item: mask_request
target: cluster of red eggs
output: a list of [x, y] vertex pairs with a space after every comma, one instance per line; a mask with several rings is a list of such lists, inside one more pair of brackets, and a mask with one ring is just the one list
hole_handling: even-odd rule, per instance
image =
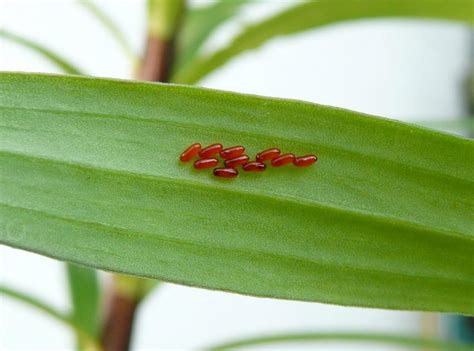
[[[237, 167], [242, 166], [242, 169], [247, 172], [263, 172], [267, 167], [265, 162], [270, 161], [272, 167], [280, 167], [291, 163], [298, 167], [305, 167], [315, 163], [319, 159], [314, 155], [308, 155], [296, 157], [291, 153], [282, 154], [278, 148], [273, 148], [265, 150], [257, 154], [255, 161], [250, 161], [249, 156], [245, 154], [245, 148], [242, 146], [236, 146], [224, 148], [222, 144], [213, 144], [203, 149], [199, 143], [195, 143], [190, 146], [181, 154], [180, 159], [183, 162], [189, 162], [197, 156], [200, 158], [194, 162], [194, 169], [201, 169], [214, 168], [213, 172], [214, 176], [231, 178], [239, 175]], [[219, 161], [216, 157], [218, 154], [224, 161], [224, 167], [218, 167]]]

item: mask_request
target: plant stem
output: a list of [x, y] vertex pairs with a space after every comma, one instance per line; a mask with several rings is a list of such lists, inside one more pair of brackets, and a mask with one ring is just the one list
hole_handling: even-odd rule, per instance
[[[148, 31], [145, 52], [142, 63], [137, 75], [140, 80], [168, 82], [172, 66], [175, 40], [181, 14], [184, 9], [184, 0], [149, 0]], [[143, 290], [149, 283], [140, 278], [127, 277], [115, 275], [110, 301], [102, 335], [102, 341], [105, 351], [129, 351], [136, 311], [144, 295]]]
[[131, 296], [124, 293], [114, 285], [114, 288], [112, 289], [110, 303], [102, 335], [102, 341], [105, 351], [125, 351], [129, 349], [133, 327], [134, 318], [137, 306], [138, 306], [138, 301]]
[[151, 81], [168, 82], [171, 70], [173, 59], [175, 38], [179, 27], [181, 16], [185, 7], [185, 0], [148, 0], [148, 33], [145, 53], [142, 65], [138, 75], [138, 79]]
[[174, 40], [167, 39], [162, 39], [150, 33], [148, 36], [145, 54], [143, 61], [138, 77], [141, 80], [168, 82], [170, 74], [174, 48]]
[[122, 351], [128, 350], [130, 345], [136, 311], [140, 303], [152, 289], [156, 289], [158, 283], [154, 280], [119, 274], [114, 274], [114, 283], [111, 290], [105, 323], [102, 332], [102, 341], [105, 350]]

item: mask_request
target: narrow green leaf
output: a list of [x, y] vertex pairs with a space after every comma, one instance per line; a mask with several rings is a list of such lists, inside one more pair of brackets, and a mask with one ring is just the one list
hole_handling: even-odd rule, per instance
[[[2, 176], [0, 243], [103, 269], [214, 289], [219, 289], [260, 296], [382, 308], [474, 313], [474, 304], [468, 292], [474, 290], [474, 268], [472, 264], [474, 196], [474, 141], [341, 109], [297, 101], [250, 96], [193, 87], [76, 77], [3, 73], [0, 77], [0, 157]], [[263, 174], [242, 174], [235, 180], [216, 179], [207, 171], [198, 172], [178, 161], [179, 153], [192, 142], [245, 145], [250, 156], [263, 149], [274, 146], [299, 154], [316, 153], [321, 160], [314, 167], [299, 169], [292, 167], [269, 169]]]
[[182, 24], [182, 28], [179, 33], [177, 45], [177, 60], [174, 64], [175, 71], [190, 62], [195, 58], [199, 50], [213, 32], [223, 23], [228, 19], [236, 15], [243, 5], [250, 2], [246, 0], [234, 0], [232, 1], [218, 1], [209, 5], [202, 7], [188, 9], [185, 14]]
[[17, 44], [32, 50], [49, 61], [61, 70], [68, 74], [72, 74], [79, 75], [83, 74], [79, 69], [58, 54], [47, 48], [26, 38], [20, 36], [5, 30], [0, 29], [0, 37], [11, 41]]
[[321, 0], [307, 2], [284, 11], [266, 20], [248, 27], [227, 46], [215, 52], [200, 58], [183, 68], [173, 77], [173, 81], [179, 83], [192, 84], [197, 82], [211, 72], [225, 64], [236, 56], [248, 50], [256, 49], [268, 41], [277, 37], [294, 34], [327, 25], [343, 21], [372, 18], [391, 17], [431, 18], [461, 21], [472, 25], [474, 21], [472, 14], [473, 0], [454, 0], [450, 1], [440, 0]]
[[303, 333], [283, 334], [249, 338], [214, 346], [208, 349], [211, 351], [219, 351], [240, 349], [264, 345], [269, 345], [281, 343], [309, 343], [320, 342], [351, 343], [393, 345], [406, 348], [415, 349], [466, 351], [472, 350], [472, 346], [456, 343], [433, 339], [386, 334], [348, 333], [342, 333], [334, 332], [332, 333]]
[[134, 64], [136, 60], [136, 56], [134, 52], [124, 34], [116, 22], [90, 0], [80, 0], [79, 3], [81, 5], [91, 13], [104, 27], [112, 36], [129, 59]]
[[[73, 309], [71, 317], [75, 322], [78, 325], [90, 335], [97, 338], [100, 332], [100, 291], [96, 272], [92, 269], [72, 264], [67, 264], [66, 266], [70, 292]], [[78, 345], [82, 344], [81, 340], [78, 340]]]
[[31, 307], [33, 307], [47, 314], [51, 317], [65, 324], [84, 340], [84, 350], [93, 351], [98, 351], [102, 349], [94, 337], [91, 335], [72, 319], [57, 310], [53, 307], [31, 296], [15, 290], [3, 285], [0, 285], [0, 295], [4, 295]]
[[459, 132], [470, 133], [474, 132], [474, 118], [470, 117], [464, 117], [451, 120], [431, 120], [417, 121], [416, 124], [426, 127], [435, 129], [440, 130], [459, 130]]

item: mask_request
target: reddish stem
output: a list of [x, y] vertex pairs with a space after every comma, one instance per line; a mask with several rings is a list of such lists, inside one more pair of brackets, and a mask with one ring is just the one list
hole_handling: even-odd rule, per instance
[[[106, 315], [102, 335], [102, 342], [105, 351], [128, 351], [129, 349], [133, 331], [134, 319], [139, 302], [132, 297], [122, 294], [114, 284], [111, 293], [111, 298]], [[174, 39], [166, 41], [158, 38], [150, 34], [147, 39], [147, 43], [142, 65], [138, 74], [138, 78], [142, 80], [168, 82], [171, 70], [171, 66], [174, 49]]]
[[136, 309], [138, 305], [137, 301], [127, 296], [121, 295], [119, 291], [114, 288], [111, 299], [107, 317], [106, 318], [102, 335], [102, 342], [105, 351], [125, 351], [129, 350], [131, 338], [133, 330], [133, 325]]

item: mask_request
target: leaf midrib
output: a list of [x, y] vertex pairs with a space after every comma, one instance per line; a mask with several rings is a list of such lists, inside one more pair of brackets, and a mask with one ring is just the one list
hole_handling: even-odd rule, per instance
[[282, 195], [274, 196], [274, 193], [269, 193], [261, 191], [243, 191], [240, 189], [231, 188], [218, 184], [207, 184], [182, 178], [178, 180], [175, 178], [162, 175], [151, 174], [135, 172], [113, 168], [94, 166], [85, 163], [75, 162], [71, 162], [59, 159], [40, 157], [26, 153], [13, 152], [0, 150], [0, 155], [5, 155], [20, 158], [31, 158], [44, 163], [61, 164], [85, 170], [92, 171], [97, 170], [119, 175], [139, 178], [149, 180], [159, 180], [174, 184], [185, 184], [192, 187], [213, 190], [217, 185], [220, 190], [233, 194], [246, 195], [258, 197], [277, 202], [289, 202], [301, 206], [326, 210], [335, 212], [348, 217], [370, 218], [374, 222], [380, 222], [387, 223], [393, 226], [404, 227], [417, 230], [431, 232], [440, 235], [457, 237], [474, 241], [474, 236], [456, 231], [432, 227], [422, 223], [407, 220], [396, 217], [374, 213], [358, 209], [351, 209], [344, 207], [338, 207], [326, 202], [321, 202], [289, 195]]
[[[322, 146], [328, 150], [341, 151], [350, 155], [356, 155], [360, 157], [373, 159], [395, 165], [406, 167], [408, 165], [402, 162], [370, 153], [364, 153], [355, 151], [351, 149], [326, 143], [314, 143], [285, 137], [280, 135], [268, 133], [264, 135], [256, 132], [251, 132], [247, 130], [239, 130], [231, 128], [225, 128], [218, 126], [213, 126], [213, 130], [219, 131], [238, 136], [245, 135], [275, 143], [275, 139], [303, 146], [309, 146], [316, 148]], [[0, 105], [0, 109], [22, 110], [56, 114], [55, 116], [62, 114], [74, 116], [81, 115], [85, 116], [98, 117], [114, 120], [119, 120], [124, 119], [130, 121], [139, 121], [152, 124], [162, 124], [176, 126], [183, 128], [191, 127], [204, 131], [208, 131], [208, 126], [204, 124], [186, 122], [186, 124], [169, 120], [154, 117], [153, 119], [138, 117], [140, 116], [126, 115], [110, 114], [99, 112], [74, 111], [54, 109], [46, 109], [27, 107], [29, 108], [18, 107], [14, 106]], [[438, 170], [425, 168], [409, 163], [408, 167], [421, 173], [429, 172], [436, 175], [441, 178], [447, 179], [451, 179], [469, 186], [474, 186], [474, 180], [468, 179]], [[414, 126], [415, 128], [424, 129], [424, 127]], [[462, 137], [457, 139], [464, 140]], [[443, 132], [439, 134], [444, 136]], [[4, 127], [2, 124], [0, 127]]]

